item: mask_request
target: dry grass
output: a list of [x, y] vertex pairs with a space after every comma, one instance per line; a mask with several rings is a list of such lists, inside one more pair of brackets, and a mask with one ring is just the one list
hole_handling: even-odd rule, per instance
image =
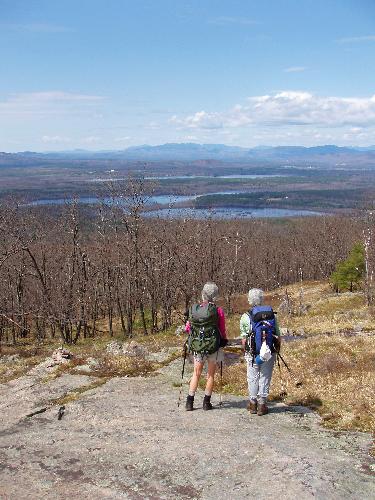
[[0, 383], [6, 383], [23, 375], [44, 359], [46, 355], [46, 349], [42, 346], [36, 346], [28, 341], [22, 340], [17, 346], [11, 346], [1, 345], [1, 355], [4, 356], [18, 355], [19, 358], [15, 361], [6, 363], [0, 363]]
[[[148, 351], [153, 352], [158, 352], [162, 349], [173, 347], [177, 349], [181, 348], [186, 338], [186, 334], [176, 335], [176, 326], [173, 326], [168, 330], [164, 332], [152, 333], [146, 336], [142, 335], [138, 335], [135, 339], [137, 343], [141, 344], [146, 347]], [[181, 324], [178, 326], [182, 326], [182, 322]]]
[[88, 391], [98, 387], [106, 383], [107, 379], [102, 378], [96, 380], [89, 384], [76, 389], [73, 391], [67, 393], [60, 397], [50, 401], [49, 404], [51, 406], [61, 406], [77, 400], [81, 397], [81, 395]]
[[[163, 349], [175, 347], [175, 351], [169, 354], [166, 360], [162, 362], [149, 361], [141, 357], [115, 356], [107, 354], [106, 349], [107, 344], [112, 341], [124, 342], [123, 336], [119, 335], [111, 337], [104, 335], [94, 338], [80, 339], [77, 344], [66, 346], [75, 356], [67, 363], [61, 364], [41, 382], [47, 383], [65, 373], [79, 374], [102, 378], [108, 378], [120, 376], [144, 376], [152, 373], [162, 366], [181, 356], [185, 335], [179, 337], [175, 335], [176, 326], [165, 332], [145, 335], [137, 335], [132, 339], [152, 353], [156, 353]], [[0, 364], [0, 384], [8, 381], [19, 377], [25, 374], [34, 366], [43, 361], [47, 357], [51, 355], [54, 350], [62, 346], [58, 340], [50, 339], [36, 347], [31, 342], [21, 341], [15, 346], [2, 346], [2, 355], [8, 355], [17, 354], [20, 358], [15, 362]], [[78, 370], [80, 366], [86, 364], [88, 358], [94, 358], [100, 364], [90, 372]]]
[[[306, 338], [292, 342], [283, 342], [283, 356], [293, 371], [292, 377], [281, 363], [282, 378], [287, 388], [286, 403], [307, 405], [317, 410], [322, 417], [324, 425], [331, 428], [346, 430], [353, 429], [364, 431], [375, 431], [375, 335], [375, 318], [374, 309], [366, 307], [364, 295], [358, 292], [354, 293], [335, 294], [326, 282], [304, 282], [302, 286], [303, 294], [303, 302], [307, 310], [305, 315], [289, 315], [278, 312], [279, 326], [288, 328], [289, 332], [299, 334], [303, 333]], [[225, 369], [224, 378], [224, 391], [247, 396], [246, 364], [242, 363]], [[284, 388], [276, 365], [269, 399], [278, 400]], [[285, 295], [285, 287], [266, 294], [266, 301], [277, 310]], [[297, 284], [286, 287], [294, 309], [298, 309], [302, 284]], [[239, 314], [228, 321], [230, 337], [238, 336]], [[239, 302], [247, 308], [246, 296], [241, 296]], [[302, 381], [302, 385], [297, 387], [296, 381]]]
[[373, 309], [367, 307], [364, 295], [359, 292], [351, 293], [335, 294], [327, 282], [305, 282], [301, 284], [295, 284], [269, 293], [267, 297], [269, 302], [277, 309], [285, 296], [286, 288], [293, 304], [298, 310], [301, 289], [303, 293], [303, 304], [307, 309], [307, 313], [300, 316], [296, 315], [289, 315], [279, 312], [278, 316], [281, 326], [288, 328], [289, 332], [311, 335], [331, 333], [349, 332], [358, 329], [365, 331], [375, 331], [375, 317]]
[[17, 361], [12, 363], [6, 364], [0, 364], [0, 383], [6, 383], [19, 377], [27, 373], [28, 371], [39, 363], [43, 361], [44, 357], [40, 356], [35, 356], [27, 358], [24, 357]]
[[101, 361], [99, 370], [95, 370], [94, 374], [96, 376], [108, 378], [117, 377], [121, 377], [128, 376], [126, 377], [145, 376], [155, 371], [157, 365], [140, 357], [116, 356], [106, 356]]
[[[281, 362], [281, 372], [287, 389], [286, 404], [302, 404], [316, 409], [322, 417], [324, 425], [331, 428], [344, 430], [355, 429], [363, 431], [375, 431], [375, 340], [374, 336], [367, 335], [349, 338], [342, 336], [329, 337], [325, 336], [312, 338], [284, 344], [283, 349], [283, 356], [293, 372], [293, 377], [286, 371]], [[224, 372], [224, 391], [243, 395], [247, 395], [246, 364], [243, 363], [226, 368]], [[280, 400], [283, 388], [278, 367], [275, 367], [270, 396], [270, 400]], [[301, 386], [297, 387], [295, 382], [302, 382]]]
[[[284, 400], [289, 404], [303, 404], [316, 409], [321, 415], [325, 426], [337, 429], [370, 431], [375, 429], [375, 337], [368, 332], [375, 331], [375, 309], [366, 307], [363, 295], [359, 293], [334, 294], [326, 282], [303, 282], [303, 299], [308, 312], [301, 316], [289, 316], [279, 312], [278, 317], [281, 326], [294, 333], [304, 333], [306, 338], [293, 342], [284, 342], [283, 355], [294, 372], [293, 379], [282, 365], [282, 376], [287, 386], [288, 395]], [[125, 341], [119, 334], [111, 338], [105, 335], [92, 339], [80, 340], [77, 345], [68, 346], [75, 356], [72, 361], [57, 370], [56, 376], [68, 372], [95, 376], [99, 382], [115, 376], [126, 376], [151, 375], [155, 370], [181, 356], [185, 336], [176, 336], [174, 327], [167, 332], [147, 335], [137, 335], [133, 339], [153, 353], [171, 347], [177, 347], [163, 363], [151, 362], [141, 357], [111, 356], [106, 353], [106, 345], [113, 340]], [[3, 347], [3, 354], [19, 354], [21, 359], [10, 365], [0, 365], [0, 382], [9, 380], [25, 373], [60, 345], [55, 340], [37, 348], [25, 343], [15, 347]], [[247, 395], [246, 364], [242, 363], [224, 369], [224, 391], [238, 394]], [[237, 313], [227, 318], [228, 337], [233, 338], [238, 336], [240, 314], [248, 309], [246, 294], [235, 299]], [[270, 395], [273, 400], [279, 399], [283, 389], [278, 369], [276, 365]], [[268, 293], [266, 300], [277, 310], [285, 295], [285, 287]], [[99, 361], [99, 366], [90, 373], [79, 371], [79, 366], [85, 363], [89, 356]], [[301, 284], [286, 287], [294, 305], [299, 303]], [[354, 330], [363, 330], [359, 335], [351, 336]], [[296, 387], [296, 379], [303, 381], [302, 386]]]

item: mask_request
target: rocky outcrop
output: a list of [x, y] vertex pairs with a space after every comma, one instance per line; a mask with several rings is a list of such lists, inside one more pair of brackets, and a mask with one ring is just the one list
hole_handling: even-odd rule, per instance
[[[8, 401], [8, 405], [1, 407], [0, 436], [0, 475], [1, 493], [6, 498], [45, 498], [64, 499], [70, 496], [84, 500], [128, 498], [198, 499], [207, 500], [221, 498], [241, 499], [254, 498], [262, 500], [276, 497], [280, 500], [298, 498], [304, 499], [345, 500], [369, 499], [373, 497], [375, 483], [368, 451], [372, 436], [362, 433], [335, 432], [321, 429], [318, 415], [303, 407], [288, 407], [281, 403], [271, 403], [269, 415], [259, 417], [246, 411], [246, 401], [240, 397], [225, 395], [223, 407], [218, 408], [218, 395], [213, 396], [214, 410], [209, 412], [201, 410], [202, 394], [195, 395], [195, 412], [186, 412], [182, 405], [177, 409], [178, 390], [162, 375], [150, 378], [115, 378], [100, 387], [84, 393], [80, 399], [62, 406], [36, 408], [31, 417], [18, 418], [21, 410], [13, 387], [3, 390], [1, 401]], [[43, 387], [39, 385], [33, 388], [24, 387], [23, 393], [37, 400]], [[56, 392], [55, 381], [44, 385], [52, 397]], [[59, 386], [68, 384], [79, 375], [60, 379]], [[58, 419], [63, 408], [63, 418]]]

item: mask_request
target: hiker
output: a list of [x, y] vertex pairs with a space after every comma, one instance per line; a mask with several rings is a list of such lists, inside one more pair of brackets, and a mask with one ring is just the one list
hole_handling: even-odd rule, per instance
[[189, 310], [188, 315], [188, 320], [185, 326], [185, 331], [189, 333], [188, 344], [188, 351], [194, 355], [194, 371], [190, 382], [189, 391], [186, 401], [186, 410], [191, 412], [194, 408], [194, 398], [205, 361], [207, 360], [208, 365], [207, 372], [207, 378], [203, 403], [203, 410], [212, 410], [211, 397], [213, 391], [215, 371], [218, 363], [222, 363], [224, 356], [222, 349], [227, 343], [227, 339], [225, 327], [225, 317], [223, 309], [215, 305], [215, 300], [218, 295], [218, 288], [216, 284], [212, 282], [207, 282], [202, 289], [202, 303], [192, 305]]
[[268, 413], [268, 408], [266, 404], [269, 393], [270, 385], [277, 352], [280, 350], [280, 329], [275, 314], [270, 306], [263, 305], [264, 293], [261, 289], [249, 289], [248, 296], [248, 301], [250, 306], [250, 310], [242, 315], [240, 321], [240, 331], [247, 364], [247, 373], [249, 400], [247, 407], [251, 414], [264, 415]]

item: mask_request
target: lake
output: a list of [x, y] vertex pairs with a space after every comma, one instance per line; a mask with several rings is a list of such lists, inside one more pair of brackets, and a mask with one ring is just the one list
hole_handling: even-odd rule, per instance
[[[279, 177], [288, 177], [288, 174], [229, 174], [227, 175], [191, 175], [169, 176], [165, 175], [161, 176], [154, 176], [144, 177], [145, 180], [186, 180], [193, 180], [197, 179], [201, 180], [206, 179], [263, 179]], [[124, 181], [129, 179], [125, 177], [120, 178], [112, 177], [110, 178], [99, 178], [91, 180], [90, 182], [109, 182]]]
[[259, 208], [261, 209], [251, 208], [247, 209], [241, 208], [231, 208], [203, 209], [181, 208], [163, 208], [157, 210], [145, 212], [145, 217], [150, 217], [188, 219], [203, 219], [207, 218], [220, 219], [237, 219], [260, 218], [280, 218], [289, 217], [312, 216], [321, 216], [326, 214], [319, 212], [304, 210], [287, 209], [267, 208]]
[[[174, 206], [178, 203], [195, 200], [199, 195], [191, 195], [187, 196], [177, 195], [157, 195], [148, 197], [147, 204], [149, 207], [156, 204], [169, 206], [153, 210], [149, 210], [143, 214], [147, 217], [172, 218], [184, 218], [203, 219], [208, 217], [216, 219], [230, 219], [288, 217], [313, 216], [320, 216], [325, 214], [320, 212], [296, 209], [260, 208], [228, 208], [206, 209], [183, 208]], [[77, 201], [81, 204], [88, 204], [93, 205], [102, 202], [109, 205], [113, 204], [121, 206], [125, 206], [127, 203], [126, 199], [118, 198], [114, 201], [110, 198], [105, 198], [102, 200], [96, 197], [82, 197]], [[58, 205], [62, 205], [73, 201], [70, 199], [44, 199], [31, 202], [29, 206]], [[206, 193], [211, 195], [222, 194], [237, 194], [232, 192], [220, 192], [216, 193]]]

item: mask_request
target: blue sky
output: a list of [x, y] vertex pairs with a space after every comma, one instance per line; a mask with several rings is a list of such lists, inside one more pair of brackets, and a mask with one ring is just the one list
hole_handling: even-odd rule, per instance
[[318, 144], [365, 145], [375, 144], [375, 1], [368, 0], [132, 0], [0, 0], [0, 151], [87, 149], [122, 149], [133, 145], [178, 142], [220, 143], [250, 147], [258, 145], [314, 145]]

